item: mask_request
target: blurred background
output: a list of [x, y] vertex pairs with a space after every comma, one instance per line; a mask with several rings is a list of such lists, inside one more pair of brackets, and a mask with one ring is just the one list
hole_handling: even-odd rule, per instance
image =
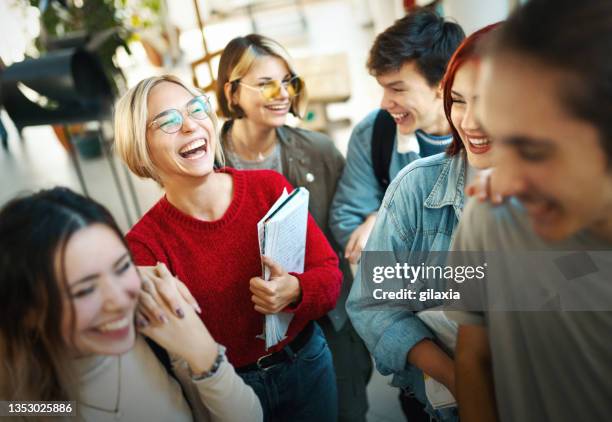
[[[378, 107], [382, 92], [365, 67], [368, 51], [376, 35], [415, 7], [426, 6], [461, 24], [467, 33], [504, 18], [523, 0], [242, 0], [1, 0], [0, 6], [0, 206], [16, 195], [58, 185], [66, 186], [90, 196], [109, 208], [123, 229], [127, 230], [162, 194], [155, 182], [132, 177], [112, 152], [112, 115], [114, 100], [143, 77], [166, 73], [173, 73], [207, 91], [214, 89], [219, 56], [227, 42], [237, 36], [255, 32], [269, 36], [284, 45], [295, 60], [296, 68], [308, 85], [310, 101], [305, 120], [289, 123], [328, 132], [341, 152], [345, 153], [351, 129], [370, 111]], [[388, 386], [388, 381], [376, 372], [369, 388], [370, 421], [403, 421], [395, 389]]]

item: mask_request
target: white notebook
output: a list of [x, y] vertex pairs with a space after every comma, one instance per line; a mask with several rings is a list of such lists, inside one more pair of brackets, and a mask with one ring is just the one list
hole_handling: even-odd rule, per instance
[[[417, 317], [423, 321], [432, 331], [436, 336], [443, 349], [452, 357], [454, 354], [456, 344], [458, 327], [455, 321], [448, 319], [441, 307], [435, 307], [417, 313]], [[425, 388], [425, 393], [430, 403], [434, 409], [439, 409], [449, 407], [453, 407], [457, 405], [456, 401], [452, 394], [445, 386], [426, 374], [424, 372]]]
[[[258, 223], [258, 232], [260, 253], [269, 257], [280, 265], [287, 272], [303, 273], [304, 268], [309, 192], [304, 188], [297, 188], [290, 194], [285, 190], [266, 214]], [[285, 338], [290, 323], [293, 317], [291, 313], [280, 312], [272, 315], [266, 315], [263, 336], [266, 342], [266, 349], [277, 344]], [[264, 280], [270, 280], [270, 269], [262, 264], [262, 272]]]

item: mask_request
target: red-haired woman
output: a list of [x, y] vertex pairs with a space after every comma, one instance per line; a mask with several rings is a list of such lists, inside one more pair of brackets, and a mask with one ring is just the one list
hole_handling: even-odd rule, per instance
[[[489, 168], [491, 161], [491, 144], [474, 117], [474, 109], [477, 99], [475, 88], [478, 71], [477, 44], [497, 25], [491, 25], [476, 32], [464, 40], [451, 59], [443, 83], [445, 113], [453, 133], [453, 141], [446, 152], [415, 161], [399, 173], [387, 190], [375, 226], [364, 251], [393, 251], [395, 262], [405, 262], [418, 254], [419, 265], [430, 251], [447, 251], [464, 205], [464, 186], [478, 169]], [[453, 359], [449, 354], [454, 347], [452, 340], [453, 323], [447, 320], [437, 321], [451, 332], [450, 341], [446, 350], [439, 346], [445, 339], [439, 338], [426, 322], [416, 313], [440, 305], [441, 301], [401, 300], [403, 307], [390, 307], [388, 302], [372, 300], [372, 294], [363, 294], [372, 290], [367, 277], [362, 277], [361, 270], [356, 275], [347, 304], [348, 313], [355, 328], [366, 343], [376, 362], [376, 366], [383, 375], [394, 374], [394, 384], [412, 393], [428, 413], [439, 420], [452, 421], [457, 419], [454, 409], [434, 409], [425, 396], [424, 373], [444, 385], [453, 394], [455, 390]], [[418, 288], [423, 291], [434, 286], [422, 282]], [[419, 415], [410, 420], [420, 420]], [[420, 417], [428, 417], [422, 411]]]

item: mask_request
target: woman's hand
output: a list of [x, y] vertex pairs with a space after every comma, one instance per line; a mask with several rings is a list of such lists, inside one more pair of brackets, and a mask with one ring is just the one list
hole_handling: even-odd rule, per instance
[[494, 175], [495, 173], [493, 168], [489, 168], [478, 172], [470, 184], [466, 187], [465, 191], [468, 196], [475, 196], [481, 202], [488, 200], [495, 205], [501, 204], [504, 201], [505, 195], [496, 187]]
[[[169, 352], [187, 361], [193, 373], [201, 373], [210, 369], [216, 358], [218, 350], [218, 346], [195, 311], [193, 306], [189, 305], [185, 299], [185, 292], [179, 293], [180, 288], [187, 289], [182, 283], [172, 276], [166, 266], [162, 263], [152, 268], [151, 272], [154, 282], [141, 292], [141, 298], [140, 303], [156, 304], [157, 316], [160, 312], [164, 314], [163, 323], [155, 325], [149, 323], [141, 313], [136, 317], [140, 331]], [[160, 295], [163, 290], [165, 296], [173, 298], [172, 308], [169, 307], [169, 303]], [[178, 308], [182, 312], [175, 312]]]
[[374, 213], [367, 217], [363, 223], [355, 229], [349, 238], [345, 251], [344, 257], [348, 259], [351, 264], [357, 264], [360, 258], [362, 250], [365, 248], [367, 241], [375, 224], [377, 215], [378, 214]]
[[262, 256], [263, 263], [270, 268], [271, 275], [268, 281], [264, 280], [260, 277], [251, 278], [250, 283], [250, 290], [253, 294], [252, 301], [255, 305], [255, 310], [263, 314], [276, 314], [287, 306], [299, 303], [301, 296], [301, 290], [298, 279], [294, 276], [289, 274], [278, 264], [268, 257]]
[[194, 309], [197, 313], [201, 313], [201, 309], [187, 287], [179, 280], [171, 275], [165, 264], [159, 263], [155, 266], [142, 266], [138, 267], [142, 280], [142, 285], [141, 289], [145, 292], [156, 291], [158, 294], [159, 301], [154, 300], [152, 295], [148, 295], [141, 296], [139, 307], [139, 311], [148, 319], [148, 322], [154, 325], [163, 324], [168, 318], [168, 309], [173, 313], [180, 318], [184, 317], [186, 307], [180, 305], [180, 298], [187, 302], [188, 306]]

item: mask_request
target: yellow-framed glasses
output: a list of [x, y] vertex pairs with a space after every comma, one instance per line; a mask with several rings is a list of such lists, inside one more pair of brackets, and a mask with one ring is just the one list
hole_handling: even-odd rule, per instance
[[236, 81], [242, 86], [255, 90], [258, 90], [266, 101], [271, 101], [279, 97], [281, 93], [281, 88], [285, 88], [290, 98], [296, 97], [302, 92], [304, 85], [302, 78], [296, 75], [290, 78], [281, 81], [279, 80], [271, 80], [259, 83], [258, 85], [253, 86], [240, 81]]

